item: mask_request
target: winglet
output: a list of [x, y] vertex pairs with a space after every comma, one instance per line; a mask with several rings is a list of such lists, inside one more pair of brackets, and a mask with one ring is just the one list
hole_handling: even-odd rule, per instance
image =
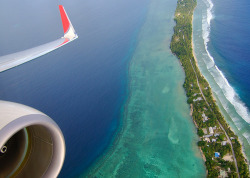
[[56, 40], [39, 46], [29, 49], [15, 53], [3, 56], [0, 57], [0, 72], [2, 72], [32, 60], [43, 55], [48, 53], [78, 38], [78, 37], [65, 11], [64, 7], [60, 4], [59, 8], [61, 15], [64, 33], [64, 36], [61, 38]]
[[64, 33], [64, 37], [69, 39], [70, 41], [76, 39], [78, 37], [74, 29], [72, 23], [71, 25], [70, 19], [69, 19], [67, 14], [63, 6], [61, 5], [59, 5], [59, 8], [61, 16], [62, 22]]

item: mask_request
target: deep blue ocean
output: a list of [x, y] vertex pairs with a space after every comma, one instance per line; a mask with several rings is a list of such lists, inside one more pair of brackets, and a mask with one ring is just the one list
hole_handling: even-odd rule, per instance
[[[128, 66], [136, 46], [138, 34], [146, 17], [149, 0], [73, 0], [69, 1], [61, 0], [60, 4], [64, 5], [79, 38], [71, 43], [53, 52], [20, 66], [0, 74], [0, 100], [6, 100], [21, 103], [35, 108], [45, 113], [55, 120], [62, 130], [66, 140], [66, 157], [60, 177], [74, 177], [84, 172], [107, 148], [118, 128], [123, 106], [127, 99]], [[208, 44], [208, 50], [214, 58], [216, 65], [220, 69], [245, 105], [250, 109], [250, 12], [250, 0], [244, 0], [218, 1], [212, 0], [213, 4], [210, 37]], [[62, 36], [63, 32], [58, 8], [59, 2], [54, 0], [25, 0], [21, 1], [11, 0], [0, 4], [0, 56], [30, 48], [56, 39]]]
[[[146, 17], [148, 0], [73, 0], [69, 1], [60, 1], [64, 6], [79, 37], [78, 39], [67, 45], [35, 60], [0, 74], [0, 99], [24, 104], [35, 108], [49, 115], [60, 127], [64, 135], [66, 143], [66, 157], [60, 177], [74, 177], [82, 173], [103, 153], [110, 143], [119, 125], [123, 106], [127, 97], [127, 74], [129, 62], [135, 48], [138, 33]], [[0, 32], [1, 36], [0, 45], [0, 56], [32, 47], [57, 39], [63, 35], [57, 1], [45, 0], [34, 1], [30, 0], [21, 1], [13, 0], [2, 3], [0, 9]]]
[[225, 0], [216, 1], [212, 0], [214, 6], [212, 10], [214, 18], [211, 21], [211, 26], [210, 41], [208, 44], [208, 48], [212, 55], [215, 59], [215, 63], [223, 73], [240, 98], [245, 104], [250, 109], [250, 12], [250, 0], [233, 0], [229, 1]]
[[250, 6], [250, 2], [247, 0], [238, 1], [234, 0], [229, 1], [223, 0], [219, 1], [211, 0], [199, 0], [195, 11], [193, 25], [194, 25], [193, 36], [195, 53], [197, 58], [200, 69], [208, 81], [212, 89], [218, 105], [222, 113], [232, 129], [238, 136], [243, 145], [244, 150], [247, 158], [250, 159], [250, 87], [250, 48], [249, 50], [250, 42], [250, 13], [248, 13]]

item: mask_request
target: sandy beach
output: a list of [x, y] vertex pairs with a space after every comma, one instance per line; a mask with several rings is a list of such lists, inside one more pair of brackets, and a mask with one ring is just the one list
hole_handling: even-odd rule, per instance
[[[193, 28], [192, 30], [192, 51], [195, 61], [196, 66], [199, 68], [198, 62], [197, 58], [195, 54], [194, 47], [193, 32]], [[242, 147], [241, 146], [241, 150], [245, 159], [247, 164], [249, 165], [249, 160], [248, 160], [246, 155], [245, 153], [244, 146], [243, 142], [239, 139], [238, 139]], [[212, 94], [213, 100], [217, 102], [217, 101], [212, 91]], [[234, 129], [228, 124], [228, 127], [235, 133]], [[205, 77], [201, 72], [200, 70], [200, 74], [205, 78]], [[193, 22], [193, 14], [192, 16], [192, 24]], [[212, 89], [209, 83], [208, 84], [211, 89]], [[193, 23], [192, 26], [193, 27]], [[196, 126], [196, 123], [195, 124]]]

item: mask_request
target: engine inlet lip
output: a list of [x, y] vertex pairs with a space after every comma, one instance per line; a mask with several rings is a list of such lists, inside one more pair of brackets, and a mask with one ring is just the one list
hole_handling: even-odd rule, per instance
[[17, 132], [20, 130], [29, 126], [35, 125], [39, 125], [43, 126], [50, 132], [53, 142], [53, 154], [51, 162], [48, 168], [43, 176], [46, 177], [57, 177], [62, 167], [64, 161], [65, 155], [65, 144], [63, 135], [59, 127], [58, 126], [52, 119], [45, 115], [39, 114], [30, 114], [28, 115], [22, 116], [18, 118], [17, 118], [9, 123], [0, 130], [0, 148], [2, 148], [7, 141]]
[[0, 151], [1, 153], [5, 153], [7, 151], [7, 147], [6, 146], [2, 146]]

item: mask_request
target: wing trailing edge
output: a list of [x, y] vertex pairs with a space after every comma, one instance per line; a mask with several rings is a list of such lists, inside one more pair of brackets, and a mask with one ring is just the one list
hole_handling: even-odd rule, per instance
[[64, 36], [56, 40], [39, 46], [29, 49], [15, 53], [0, 57], [0, 72], [2, 72], [14, 67], [18, 66], [22, 64], [32, 60], [48, 53], [78, 38], [78, 37], [63, 6], [59, 4], [59, 8], [61, 16], [64, 33]]

